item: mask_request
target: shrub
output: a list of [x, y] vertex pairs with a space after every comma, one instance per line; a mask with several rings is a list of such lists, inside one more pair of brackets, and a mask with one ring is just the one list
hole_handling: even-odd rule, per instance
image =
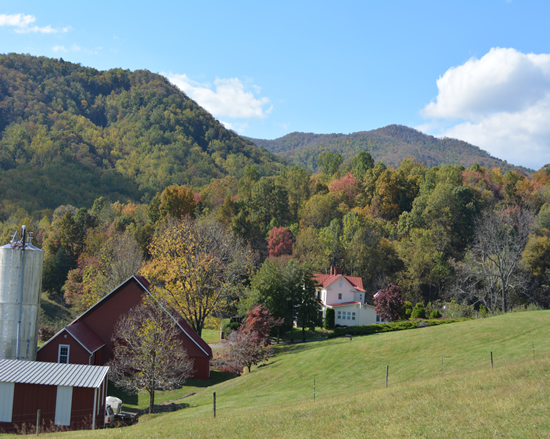
[[[417, 327], [417, 323], [410, 321], [398, 321], [400, 322], [383, 323], [361, 326], [339, 327], [335, 328], [334, 332], [328, 335], [328, 338], [332, 338], [347, 335], [345, 334], [358, 335], [368, 335], [377, 333], [398, 331], [401, 330], [413, 329]], [[428, 320], [430, 326], [434, 326], [453, 323], [462, 321], [471, 320], [468, 318], [463, 318], [461, 319], [431, 320]]]
[[223, 325], [223, 332], [225, 336], [225, 339], [231, 333], [236, 330], [241, 326], [241, 323], [237, 322], [229, 322]]
[[419, 318], [426, 319], [426, 312], [423, 303], [419, 302], [420, 303], [417, 303], [412, 311], [411, 315], [411, 319], [417, 319]]
[[399, 315], [403, 307], [403, 301], [400, 286], [389, 284], [388, 287], [378, 292], [374, 297], [374, 301], [376, 306], [375, 311], [377, 315], [386, 320], [394, 321], [399, 319]]
[[56, 332], [54, 328], [47, 326], [42, 326], [41, 328], [40, 326], [38, 333], [38, 337], [40, 341], [45, 342], [52, 338], [55, 334]]
[[431, 312], [430, 317], [430, 319], [437, 319], [442, 317], [442, 316], [439, 310], [435, 309]]
[[334, 309], [330, 308], [327, 308], [325, 317], [324, 328], [327, 329], [334, 329], [335, 325], [335, 313]]
[[473, 305], [459, 304], [454, 298], [450, 302], [442, 303], [443, 307], [442, 308], [442, 314], [444, 318], [452, 318], [471, 317], [475, 317], [475, 311]]
[[482, 318], [486, 318], [488, 315], [488, 311], [486, 307], [482, 304], [480, 304], [479, 309], [479, 314], [481, 317]]
[[401, 316], [402, 319], [409, 319], [411, 316], [412, 311], [413, 307], [412, 308], [412, 303], [408, 301], [405, 301], [403, 304]]

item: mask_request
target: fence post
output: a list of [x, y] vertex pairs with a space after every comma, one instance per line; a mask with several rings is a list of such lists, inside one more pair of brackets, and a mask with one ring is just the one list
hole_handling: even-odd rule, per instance
[[40, 427], [41, 411], [42, 410], [38, 409], [37, 412], [36, 430], [36, 435], [38, 436], [40, 431]]
[[216, 415], [216, 392], [213, 392], [213, 416], [215, 419]]
[[493, 355], [492, 350], [490, 354], [491, 358], [491, 366], [492, 370], [494, 368], [493, 363]]
[[389, 369], [389, 365], [387, 365], [386, 370], [386, 374], [385, 385], [386, 389], [388, 387], [388, 383]]

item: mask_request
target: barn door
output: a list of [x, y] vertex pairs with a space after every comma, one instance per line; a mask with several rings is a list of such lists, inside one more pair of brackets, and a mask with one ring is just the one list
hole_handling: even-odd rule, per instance
[[70, 425], [71, 412], [72, 402], [72, 394], [73, 388], [64, 386], [57, 386], [56, 408], [55, 415], [55, 425], [68, 426]]

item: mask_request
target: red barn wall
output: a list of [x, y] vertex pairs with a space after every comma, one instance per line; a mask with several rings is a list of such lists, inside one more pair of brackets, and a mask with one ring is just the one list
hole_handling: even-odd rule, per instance
[[72, 337], [72, 335], [65, 331], [59, 335], [59, 336], [52, 340], [37, 352], [37, 361], [46, 362], [52, 362], [57, 363], [58, 359], [59, 345], [70, 345], [69, 354], [69, 363], [74, 364], [83, 364], [88, 365], [90, 360], [90, 354], [83, 348], [81, 344]]
[[198, 379], [209, 379], [210, 363], [210, 357], [197, 357], [193, 358], [194, 362], [194, 374], [191, 378]]
[[[113, 344], [111, 340], [115, 325], [119, 318], [123, 315], [128, 313], [131, 308], [135, 308], [141, 304], [144, 291], [135, 282], [131, 281], [124, 286], [122, 291], [115, 293], [98, 307], [91, 312], [85, 315], [81, 320], [97, 335], [107, 344], [101, 350], [100, 359], [97, 364], [106, 364], [112, 357]], [[194, 368], [195, 372], [192, 378], [201, 379], [209, 379], [209, 364], [210, 358], [188, 337], [182, 331], [178, 337], [182, 342], [188, 356], [194, 360]]]
[[114, 327], [121, 316], [128, 313], [131, 308], [135, 308], [141, 304], [143, 291], [135, 282], [131, 281], [124, 286], [122, 291], [113, 294], [99, 306], [92, 311], [88, 313], [81, 319], [99, 338], [103, 340], [106, 344], [102, 349], [102, 362], [105, 363], [111, 358], [113, 345], [111, 338], [114, 331]]
[[[37, 410], [41, 411], [40, 431], [91, 429], [94, 404], [94, 388], [73, 387], [71, 415], [71, 424], [67, 427], [54, 425], [57, 391], [58, 386], [16, 383], [14, 389], [12, 423], [0, 423], [0, 432], [13, 433], [25, 432], [34, 434], [36, 430]], [[105, 398], [102, 400], [99, 415], [96, 414], [96, 429], [103, 428], [104, 420]], [[100, 393], [98, 388], [98, 399]]]
[[[106, 343], [91, 359], [89, 354], [69, 333], [65, 339], [64, 333], [52, 340], [37, 352], [37, 361], [58, 362], [58, 346], [63, 343], [71, 346], [70, 351], [69, 362], [73, 364], [105, 365], [112, 357], [113, 344], [111, 340], [115, 325], [121, 316], [128, 313], [131, 308], [135, 308], [141, 304], [144, 291], [135, 280], [131, 280], [103, 301], [97, 306], [85, 313], [79, 320], [83, 321], [96, 335]], [[203, 379], [209, 379], [210, 359], [195, 343], [190, 337], [181, 332], [178, 337], [182, 342], [188, 356], [194, 360], [194, 368], [195, 372], [192, 378]]]

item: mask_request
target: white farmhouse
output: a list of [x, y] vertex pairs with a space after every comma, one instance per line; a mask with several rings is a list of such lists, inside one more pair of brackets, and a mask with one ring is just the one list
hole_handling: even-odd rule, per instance
[[365, 304], [366, 293], [363, 287], [362, 279], [359, 277], [346, 276], [342, 275], [338, 267], [331, 267], [330, 274], [321, 274], [317, 273], [313, 275], [320, 287], [317, 292], [317, 296], [322, 307], [323, 321], [325, 318], [327, 309], [332, 307], [335, 311], [335, 324], [345, 326], [366, 325], [379, 323], [383, 320], [376, 314], [374, 305]]

